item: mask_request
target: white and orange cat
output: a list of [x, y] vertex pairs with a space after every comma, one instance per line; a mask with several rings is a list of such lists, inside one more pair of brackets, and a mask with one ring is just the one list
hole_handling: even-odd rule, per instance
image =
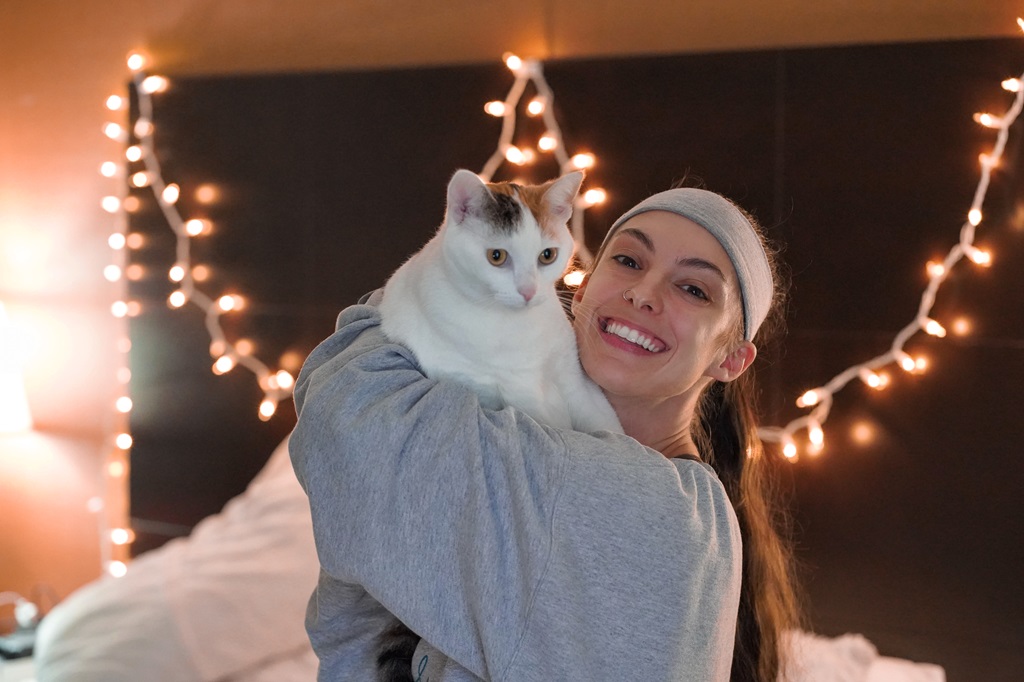
[[384, 334], [412, 350], [426, 376], [456, 380], [475, 389], [485, 407], [515, 406], [546, 425], [583, 431], [611, 430], [621, 432], [619, 421], [599, 388], [590, 381], [579, 364], [575, 336], [558, 297], [556, 283], [563, 275], [573, 251], [573, 241], [567, 226], [584, 174], [576, 171], [538, 186], [509, 183], [485, 183], [473, 172], [459, 169], [449, 181], [445, 219], [435, 236], [393, 274], [386, 284], [380, 309]]

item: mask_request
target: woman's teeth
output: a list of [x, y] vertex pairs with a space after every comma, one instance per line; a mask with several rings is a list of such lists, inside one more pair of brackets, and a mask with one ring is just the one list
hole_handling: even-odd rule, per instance
[[636, 330], [616, 322], [610, 321], [606, 324], [605, 331], [615, 335], [639, 346], [653, 353], [661, 352], [664, 349], [662, 345], [647, 337]]

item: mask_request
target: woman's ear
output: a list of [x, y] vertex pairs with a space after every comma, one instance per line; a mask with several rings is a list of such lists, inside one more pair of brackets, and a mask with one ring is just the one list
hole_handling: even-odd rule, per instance
[[756, 357], [757, 351], [753, 343], [749, 341], [743, 341], [728, 354], [722, 362], [709, 373], [711, 377], [719, 381], [726, 382], [734, 380], [750, 367]]

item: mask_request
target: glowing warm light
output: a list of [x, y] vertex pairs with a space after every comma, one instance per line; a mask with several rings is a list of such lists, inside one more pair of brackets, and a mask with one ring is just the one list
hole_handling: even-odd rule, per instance
[[213, 371], [217, 374], [223, 374], [228, 372], [236, 366], [236, 361], [230, 356], [224, 355], [218, 358], [214, 364]]
[[598, 188], [597, 188], [586, 191], [583, 195], [583, 200], [587, 206], [592, 206], [603, 203], [607, 198], [607, 194], [605, 190]]
[[797, 453], [797, 448], [795, 443], [791, 440], [787, 440], [783, 446], [783, 455], [788, 459], [792, 460], [796, 457]]
[[537, 147], [543, 151], [553, 151], [557, 146], [557, 141], [555, 137], [545, 133], [538, 141]]
[[197, 265], [192, 268], [192, 278], [197, 282], [204, 282], [208, 280], [210, 276], [210, 270], [208, 266], [204, 265]]
[[128, 265], [125, 271], [126, 277], [131, 281], [138, 281], [142, 279], [145, 274], [145, 268], [141, 265], [136, 263]]
[[100, 173], [105, 177], [111, 178], [115, 176], [119, 167], [113, 161], [108, 161], [101, 164], [100, 169]]
[[542, 114], [546, 107], [546, 103], [544, 99], [540, 97], [536, 97], [527, 104], [527, 113], [532, 116], [536, 116]]
[[133, 407], [133, 402], [131, 398], [127, 396], [120, 396], [115, 403], [115, 409], [119, 412], [123, 414], [129, 413]]
[[968, 220], [972, 226], [976, 226], [981, 223], [982, 217], [982, 212], [978, 208], [974, 208], [969, 211], [968, 216]]
[[117, 578], [124, 577], [128, 571], [127, 566], [124, 562], [115, 560], [108, 563], [107, 572], [113, 577]]
[[168, 277], [170, 281], [176, 282], [180, 282], [184, 279], [186, 272], [185, 268], [181, 264], [176, 264], [169, 270]]
[[132, 447], [133, 439], [130, 434], [126, 433], [121, 433], [116, 436], [115, 441], [116, 446], [122, 450], [127, 450]]
[[162, 76], [147, 76], [142, 82], [140, 87], [146, 94], [151, 94], [163, 92], [169, 87], [169, 81]]
[[490, 101], [485, 104], [484, 107], [485, 112], [496, 117], [501, 117], [505, 114], [506, 108], [504, 102], [498, 101]]
[[125, 211], [129, 213], [133, 213], [137, 211], [141, 205], [138, 197], [134, 196], [129, 196], [124, 199], [122, 203], [122, 207]]
[[823, 445], [824, 441], [824, 432], [820, 425], [814, 424], [808, 429], [808, 437], [811, 444], [819, 447]]
[[904, 354], [900, 356], [900, 357], [898, 362], [902, 369], [908, 372], [914, 371], [916, 366], [914, 359], [908, 355]]
[[130, 382], [131, 378], [131, 370], [127, 367], [121, 367], [117, 369], [116, 374], [117, 381], [122, 384], [126, 384]]
[[878, 390], [884, 389], [889, 384], [890, 378], [888, 374], [884, 373], [877, 373], [866, 368], [862, 368], [859, 373], [861, 379], [865, 384], [871, 388]]
[[105, 102], [106, 108], [112, 111], [117, 111], [123, 108], [125, 103], [125, 99], [120, 96], [116, 95], [110, 95]]
[[133, 145], [128, 147], [125, 151], [125, 157], [128, 161], [133, 162], [139, 161], [142, 157], [142, 149], [137, 145]]
[[142, 248], [145, 243], [145, 237], [140, 233], [134, 232], [127, 235], [125, 241], [127, 247], [134, 250]]
[[596, 160], [593, 154], [587, 153], [580, 153], [571, 157], [571, 164], [578, 169], [587, 169], [594, 166]]
[[139, 315], [142, 311], [142, 304], [137, 301], [129, 301], [127, 304], [127, 308], [126, 312], [129, 317], [135, 317]]
[[179, 308], [183, 306], [187, 303], [187, 296], [182, 290], [176, 290], [169, 295], [168, 300], [169, 305], [174, 308]]
[[124, 545], [134, 541], [134, 534], [130, 529], [120, 528], [115, 528], [110, 531], [111, 542], [116, 545]]
[[247, 356], [252, 354], [254, 350], [254, 343], [249, 339], [244, 339], [244, 338], [236, 341], [234, 345], [236, 351], [241, 355]]
[[856, 443], [863, 446], [870, 444], [876, 439], [876, 431], [870, 422], [864, 421], [859, 421], [851, 427], [850, 434], [851, 439]]
[[122, 275], [122, 271], [119, 266], [111, 264], [106, 266], [103, 271], [104, 278], [108, 281], [115, 282], [121, 279]]
[[102, 198], [101, 203], [102, 208], [109, 213], [117, 213], [121, 207], [121, 202], [119, 198], [115, 196], [106, 196]]
[[211, 356], [216, 358], [226, 353], [227, 345], [225, 341], [221, 339], [216, 339], [211, 342], [209, 350]]
[[127, 59], [127, 65], [130, 70], [135, 71], [141, 71], [147, 64], [147, 60], [145, 56], [138, 52], [131, 52]]
[[929, 261], [926, 265], [926, 270], [928, 275], [933, 278], [945, 275], [946, 271], [945, 265], [941, 263], [933, 261]]
[[1002, 120], [988, 113], [974, 113], [973, 119], [978, 123], [986, 127], [993, 128], [998, 128], [1002, 124]]
[[164, 189], [161, 195], [164, 201], [170, 204], [176, 203], [180, 195], [180, 189], [178, 185], [170, 182]]
[[134, 132], [137, 138], [144, 138], [153, 134], [154, 128], [152, 122], [147, 119], [139, 118], [134, 125]]
[[275, 414], [277, 407], [276, 403], [270, 399], [266, 399], [261, 402], [259, 410], [259, 415], [262, 420], [267, 420]]
[[988, 266], [992, 264], [992, 256], [990, 252], [981, 249], [973, 248], [965, 250], [965, 252], [968, 258], [977, 265]]
[[119, 461], [113, 461], [107, 464], [107, 472], [110, 477], [119, 478], [123, 476], [126, 472], [126, 467], [124, 463]]
[[946, 330], [940, 323], [932, 319], [927, 319], [923, 326], [924, 331], [929, 334], [936, 337], [941, 338], [946, 336]]
[[124, 138], [124, 129], [118, 123], [109, 122], [104, 125], [103, 131], [106, 136], [113, 140], [120, 140]]
[[959, 336], [964, 336], [970, 334], [972, 330], [972, 323], [967, 317], [958, 317], [953, 322], [951, 326], [953, 333]]
[[201, 219], [190, 219], [185, 224], [185, 230], [188, 235], [194, 237], [205, 233], [209, 231], [209, 222]]
[[128, 312], [128, 304], [124, 301], [115, 301], [111, 306], [111, 312], [114, 317], [118, 318], [122, 318], [126, 316]]
[[503, 56], [503, 60], [507, 67], [508, 68], [513, 71], [517, 71], [521, 69], [523, 65], [522, 59], [513, 53], [505, 53]]
[[513, 145], [509, 145], [505, 151], [505, 157], [510, 162], [517, 165], [521, 165], [525, 163], [525, 155], [519, 148]]
[[585, 272], [581, 270], [573, 270], [566, 274], [563, 278], [564, 285], [574, 288], [578, 287], [583, 283], [585, 276]]
[[816, 405], [820, 400], [821, 396], [817, 390], [812, 389], [807, 391], [798, 398], [796, 402], [797, 406], [801, 408]]
[[919, 373], [925, 371], [928, 367], [928, 359], [922, 356], [918, 356], [918, 357], [914, 359], [914, 371]]
[[108, 239], [108, 244], [112, 250], [122, 250], [126, 245], [126, 238], [124, 234], [120, 233], [112, 233]]
[[224, 295], [219, 298], [217, 303], [221, 310], [225, 312], [241, 310], [244, 307], [245, 303], [244, 299], [240, 296], [236, 295]]
[[196, 188], [195, 193], [195, 198], [198, 203], [206, 205], [206, 204], [210, 204], [217, 200], [219, 196], [219, 191], [215, 186], [208, 184], [203, 184]]
[[149, 174], [143, 171], [133, 173], [130, 179], [130, 183], [135, 187], [140, 188], [147, 186], [150, 182]]
[[1022, 86], [1021, 80], [1017, 78], [1010, 78], [1005, 80], [1001, 84], [1002, 88], [1010, 92], [1016, 93], [1020, 91]]
[[294, 377], [288, 372], [284, 370], [279, 370], [275, 375], [279, 387], [285, 390], [291, 389], [294, 385]]

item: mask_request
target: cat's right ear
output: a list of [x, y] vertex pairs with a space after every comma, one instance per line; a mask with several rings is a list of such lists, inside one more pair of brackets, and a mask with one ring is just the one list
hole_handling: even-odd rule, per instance
[[447, 194], [446, 222], [450, 224], [461, 224], [467, 216], [475, 212], [479, 206], [483, 191], [486, 190], [485, 183], [473, 172], [463, 169], [458, 169], [449, 182]]

